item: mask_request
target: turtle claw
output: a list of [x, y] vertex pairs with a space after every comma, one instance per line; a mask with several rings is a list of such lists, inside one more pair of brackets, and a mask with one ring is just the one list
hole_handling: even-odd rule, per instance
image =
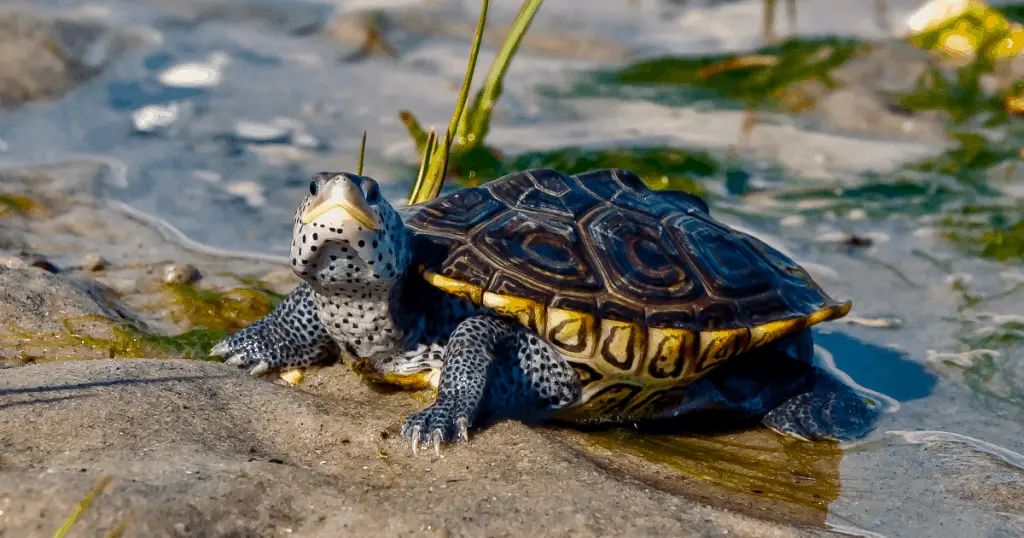
[[453, 413], [449, 406], [435, 404], [406, 418], [402, 428], [402, 436], [411, 441], [414, 455], [418, 455], [419, 447], [433, 447], [435, 455], [440, 456], [442, 444], [450, 442], [468, 441], [469, 418], [462, 413]]
[[418, 456], [418, 450], [420, 439], [419, 435], [422, 428], [418, 425], [414, 426], [410, 435], [412, 439], [412, 451], [414, 456]]
[[250, 370], [250, 374], [254, 377], [260, 377], [270, 369], [269, 364], [265, 361], [260, 361], [255, 367]]
[[[222, 356], [229, 352], [231, 348], [229, 344], [228, 340], [222, 340], [211, 349], [209, 353], [212, 356]], [[235, 364], [230, 361], [236, 360], [236, 357], [231, 357], [226, 362], [230, 364]], [[238, 359], [239, 363], [240, 365], [240, 359]]]
[[436, 429], [431, 432], [429, 439], [429, 444], [433, 445], [435, 454], [438, 457], [440, 457], [440, 447], [442, 439], [442, 433], [440, 429]]

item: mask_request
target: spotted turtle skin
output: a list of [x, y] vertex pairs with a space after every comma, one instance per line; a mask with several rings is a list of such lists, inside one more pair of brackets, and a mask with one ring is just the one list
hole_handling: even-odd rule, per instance
[[560, 414], [580, 418], [614, 415], [633, 418], [649, 417], [678, 403], [686, 387], [727, 360], [848, 313], [852, 304], [831, 299], [800, 265], [759, 239], [728, 227], [711, 216], [707, 205], [698, 197], [681, 191], [653, 191], [630, 171], [609, 169], [570, 176], [546, 168], [512, 174], [478, 187], [464, 189], [403, 211], [417, 267], [428, 283], [516, 321], [555, 347], [573, 367], [583, 388], [580, 399]]

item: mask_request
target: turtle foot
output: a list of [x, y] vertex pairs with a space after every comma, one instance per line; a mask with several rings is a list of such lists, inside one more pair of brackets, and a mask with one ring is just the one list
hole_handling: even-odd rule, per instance
[[869, 402], [851, 390], [823, 390], [801, 394], [787, 400], [783, 404], [767, 413], [761, 421], [765, 426], [781, 434], [807, 441], [833, 440], [838, 441], [849, 441], [858, 439], [870, 433], [876, 420], [881, 412], [878, 406]]
[[259, 376], [272, 369], [288, 369], [308, 366], [338, 354], [338, 347], [329, 336], [319, 319], [308, 285], [304, 283], [296, 288], [269, 314], [218, 343], [210, 351], [210, 355], [222, 357], [226, 364], [248, 369], [252, 375]]
[[403, 424], [402, 435], [411, 442], [413, 454], [418, 455], [419, 449], [424, 446], [428, 447], [432, 446], [436, 455], [440, 457], [440, 446], [446, 442], [468, 442], [468, 435], [469, 421], [468, 413], [456, 411], [456, 406], [435, 403], [424, 410], [410, 415]]

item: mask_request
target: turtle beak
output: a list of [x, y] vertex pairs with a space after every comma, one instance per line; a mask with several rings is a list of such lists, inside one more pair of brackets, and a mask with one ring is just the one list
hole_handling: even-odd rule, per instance
[[327, 183], [324, 189], [314, 197], [309, 208], [299, 217], [305, 225], [327, 216], [327, 223], [332, 227], [340, 228], [346, 220], [353, 219], [365, 228], [372, 230], [379, 230], [380, 226], [373, 212], [356, 183], [343, 177]]

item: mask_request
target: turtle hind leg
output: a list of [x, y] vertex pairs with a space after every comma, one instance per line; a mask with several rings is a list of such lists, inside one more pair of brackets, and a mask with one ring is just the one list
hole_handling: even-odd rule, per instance
[[308, 283], [301, 283], [269, 314], [218, 343], [211, 349], [210, 354], [223, 357], [225, 363], [247, 369], [254, 375], [259, 375], [271, 369], [294, 368], [308, 366], [339, 354], [339, 349], [321, 322]]
[[692, 412], [713, 409], [731, 412], [755, 421], [781, 434], [812, 441], [831, 439], [842, 441], [855, 439], [868, 434], [881, 411], [827, 372], [813, 365], [814, 344], [810, 331], [803, 331], [772, 344], [727, 361], [687, 388], [687, 397], [681, 405], [660, 415], [664, 418], [677, 418]]
[[780, 353], [808, 366], [802, 377], [798, 374], [787, 380], [780, 379], [774, 383], [781, 388], [790, 388], [792, 396], [766, 412], [760, 421], [763, 425], [778, 433], [800, 439], [813, 441], [829, 439], [839, 441], [855, 440], [868, 434], [881, 413], [880, 408], [868, 401], [824, 370], [813, 367], [814, 345], [810, 331], [805, 330], [788, 338], [783, 339], [765, 351], [769, 353]]
[[818, 380], [813, 391], [799, 394], [787, 400], [764, 415], [761, 422], [765, 426], [781, 434], [809, 441], [827, 440], [848, 441], [861, 438], [870, 433], [876, 420], [881, 414], [880, 408], [870, 403], [847, 386], [830, 378]]

